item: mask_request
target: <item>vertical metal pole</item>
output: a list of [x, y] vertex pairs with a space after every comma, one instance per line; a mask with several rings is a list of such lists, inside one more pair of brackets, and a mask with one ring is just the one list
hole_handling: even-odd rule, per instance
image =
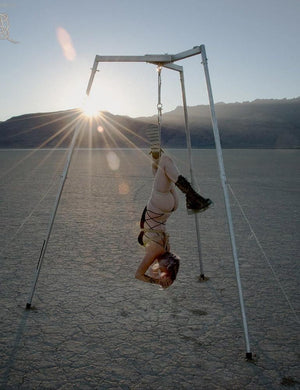
[[70, 145], [66, 162], [63, 174], [61, 180], [58, 192], [56, 197], [54, 206], [52, 214], [51, 214], [47, 232], [42, 247], [39, 258], [31, 291], [26, 305], [26, 309], [30, 309], [33, 297], [42, 265], [42, 264], [47, 247], [48, 243], [51, 233], [56, 214], [63, 189], [67, 175], [70, 164], [77, 137], [80, 130], [79, 125], [77, 122], [74, 132], [72, 140]]
[[[192, 155], [191, 137], [190, 132], [188, 120], [188, 115], [186, 97], [185, 89], [184, 76], [183, 69], [180, 72], [180, 77], [182, 94], [184, 114], [185, 122], [185, 126], [187, 145], [189, 164], [191, 179], [192, 186], [195, 187], [195, 180], [193, 168]], [[200, 235], [200, 228], [199, 223], [198, 214], [195, 213], [194, 218], [195, 216], [195, 221], [197, 237], [198, 252], [199, 256], [200, 274], [199, 280], [206, 280], [208, 279], [204, 276], [204, 272], [202, 258], [201, 244]]]
[[200, 45], [201, 50], [202, 62], [204, 69], [207, 87], [208, 94], [210, 105], [211, 117], [215, 141], [220, 172], [220, 176], [223, 189], [226, 209], [229, 228], [233, 256], [239, 296], [242, 319], [244, 328], [244, 332], [246, 348], [246, 359], [252, 359], [252, 354], [250, 349], [250, 345], [248, 331], [247, 321], [244, 303], [241, 281], [240, 279], [239, 264], [236, 246], [235, 237], [232, 219], [229, 197], [223, 159], [222, 151], [215, 109], [207, 62], [205, 47], [204, 45]]
[[88, 84], [86, 91], [86, 95], [89, 96], [90, 92], [93, 82], [95, 75], [96, 74], [98, 65], [97, 56], [96, 57], [94, 61], [93, 68], [91, 69], [91, 73]]

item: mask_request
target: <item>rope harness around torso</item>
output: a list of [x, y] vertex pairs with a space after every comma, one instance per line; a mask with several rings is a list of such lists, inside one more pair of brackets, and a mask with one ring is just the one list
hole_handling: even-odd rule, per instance
[[163, 213], [157, 213], [147, 209], [145, 206], [141, 219], [140, 224], [141, 231], [138, 237], [138, 241], [142, 246], [146, 246], [151, 240], [164, 248], [167, 248], [169, 240], [169, 236], [165, 230], [166, 220], [162, 221], [158, 219], [166, 215]]

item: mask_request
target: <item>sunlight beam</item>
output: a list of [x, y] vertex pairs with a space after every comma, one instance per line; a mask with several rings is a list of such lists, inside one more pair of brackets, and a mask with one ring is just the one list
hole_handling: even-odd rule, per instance
[[86, 96], [82, 104], [81, 109], [83, 113], [86, 117], [91, 118], [100, 116], [100, 112], [97, 101], [88, 96]]

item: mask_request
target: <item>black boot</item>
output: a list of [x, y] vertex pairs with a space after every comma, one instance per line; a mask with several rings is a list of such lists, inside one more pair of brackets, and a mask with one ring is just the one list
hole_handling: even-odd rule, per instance
[[187, 209], [196, 212], [200, 212], [204, 211], [209, 208], [210, 205], [212, 205], [212, 201], [209, 199], [205, 199], [194, 190], [189, 182], [181, 175], [178, 178], [177, 182], [175, 184], [186, 196], [186, 205]]

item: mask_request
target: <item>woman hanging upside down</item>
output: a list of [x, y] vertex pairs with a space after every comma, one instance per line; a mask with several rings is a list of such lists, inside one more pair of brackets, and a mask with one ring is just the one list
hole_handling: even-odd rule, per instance
[[179, 267], [179, 258], [174, 254], [170, 252], [170, 248], [168, 236], [166, 229], [166, 223], [169, 216], [178, 208], [178, 197], [174, 183], [186, 196], [186, 203], [187, 209], [196, 212], [205, 211], [212, 203], [211, 199], [206, 199], [201, 196], [194, 190], [190, 184], [179, 172], [176, 166], [171, 158], [164, 154], [155, 158], [153, 153], [153, 160], [152, 169], [154, 176], [154, 180], [151, 194], [147, 204], [143, 212], [140, 223], [141, 231], [138, 238], [138, 242], [145, 247], [146, 253], [136, 272], [135, 277], [140, 280], [145, 282], [158, 284], [165, 288], [169, 287], [173, 283], [176, 278]]

